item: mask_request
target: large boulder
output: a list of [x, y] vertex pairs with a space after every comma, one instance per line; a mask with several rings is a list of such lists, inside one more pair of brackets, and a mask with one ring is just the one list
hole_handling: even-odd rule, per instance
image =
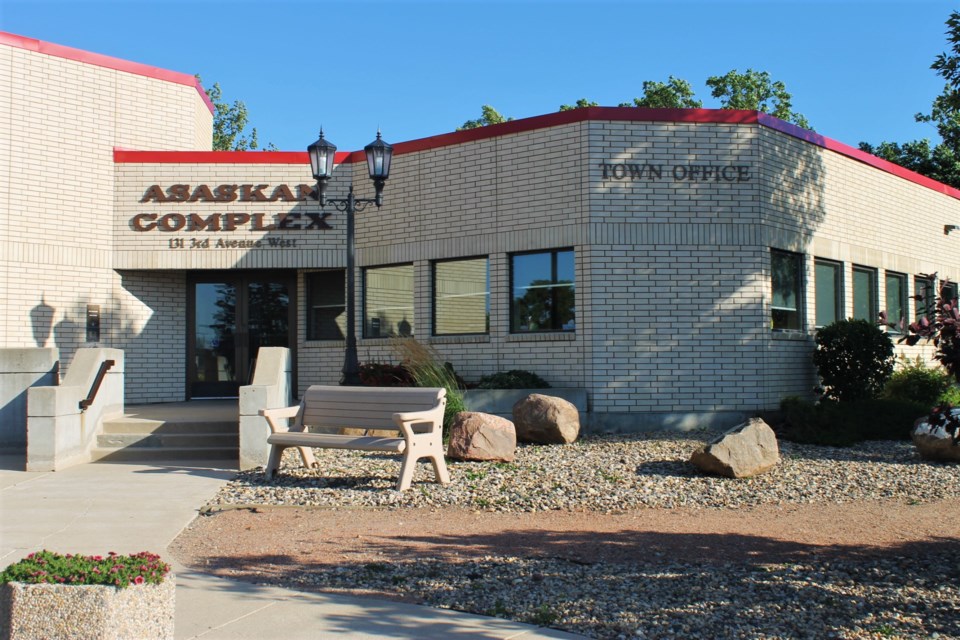
[[780, 460], [778, 445], [774, 431], [760, 418], [751, 419], [729, 430], [700, 449], [694, 452], [690, 459], [691, 463], [704, 472], [732, 478], [744, 478], [764, 473], [778, 464]]
[[459, 460], [512, 462], [515, 458], [516, 442], [516, 435], [514, 424], [507, 419], [490, 414], [475, 412], [460, 412], [455, 417], [449, 429], [448, 457]]
[[[930, 424], [926, 418], [917, 421], [911, 433], [912, 439], [921, 457], [928, 460], [951, 462], [960, 462], [960, 444], [954, 444], [952, 435], [942, 426], [935, 426]], [[951, 411], [954, 416], [960, 417], [960, 408]]]
[[513, 420], [516, 429], [517, 439], [521, 441], [543, 444], [566, 444], [574, 442], [578, 438], [580, 427], [579, 414], [575, 405], [565, 399], [539, 394], [530, 394], [515, 403], [512, 410]]

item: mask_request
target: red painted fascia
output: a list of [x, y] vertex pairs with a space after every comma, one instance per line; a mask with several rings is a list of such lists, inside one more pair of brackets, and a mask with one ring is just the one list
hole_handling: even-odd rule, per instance
[[79, 49], [42, 41], [6, 32], [0, 31], [0, 44], [92, 65], [188, 86], [195, 88], [212, 114], [214, 110], [214, 105], [195, 76], [116, 58]]
[[[259, 151], [148, 151], [130, 150], [115, 148], [113, 154], [115, 163], [168, 164], [285, 164], [309, 165], [309, 158], [307, 152]], [[338, 152], [335, 157], [336, 164], [348, 162], [352, 152]]]

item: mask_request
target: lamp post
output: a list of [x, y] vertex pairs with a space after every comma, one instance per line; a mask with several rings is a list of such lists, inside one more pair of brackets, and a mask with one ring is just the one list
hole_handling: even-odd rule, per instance
[[326, 189], [334, 169], [336, 146], [324, 139], [322, 128], [319, 139], [308, 147], [313, 176], [317, 181], [317, 198], [322, 209], [329, 204], [347, 215], [346, 307], [347, 319], [346, 349], [340, 385], [360, 386], [359, 367], [355, 329], [354, 234], [354, 213], [363, 211], [370, 203], [380, 208], [383, 202], [382, 190], [389, 174], [393, 150], [392, 146], [382, 140], [378, 129], [376, 140], [364, 147], [370, 178], [375, 186], [375, 198], [355, 198], [352, 181], [345, 199], [326, 198]]

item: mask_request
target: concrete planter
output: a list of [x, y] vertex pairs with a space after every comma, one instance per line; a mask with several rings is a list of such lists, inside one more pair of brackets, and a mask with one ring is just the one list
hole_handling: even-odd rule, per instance
[[126, 640], [131, 639], [170, 640], [174, 639], [175, 576], [169, 573], [164, 582], [158, 585], [147, 584], [131, 586], [121, 589], [110, 586], [92, 585], [31, 584], [12, 582], [0, 585], [0, 640], [30, 640], [40, 638], [51, 640]]

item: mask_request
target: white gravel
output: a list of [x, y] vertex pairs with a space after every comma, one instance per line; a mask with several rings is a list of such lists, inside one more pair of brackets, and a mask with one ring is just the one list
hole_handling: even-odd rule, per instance
[[[824, 551], [798, 562], [772, 563], [704, 558], [704, 562], [676, 561], [652, 550], [648, 560], [634, 563], [583, 563], [557, 558], [515, 557], [509, 551], [453, 564], [428, 558], [355, 565], [298, 573], [281, 583], [294, 588], [386, 592], [435, 606], [497, 616], [558, 628], [596, 638], [737, 638], [960, 638], [960, 523], [957, 537], [889, 552]], [[449, 462], [453, 482], [445, 487], [432, 483], [432, 469], [421, 464], [412, 490], [402, 493], [392, 490], [400, 467], [398, 458], [347, 451], [317, 451], [319, 470], [304, 470], [290, 454], [278, 478], [267, 482], [260, 471], [244, 472], [222, 489], [209, 505], [213, 510], [229, 505], [295, 505], [391, 508], [450, 506], [497, 511], [585, 510], [609, 513], [646, 508], [702, 507], [720, 509], [772, 504], [837, 503], [892, 500], [913, 504], [960, 497], [960, 467], [922, 461], [909, 442], [870, 442], [846, 449], [781, 443], [782, 463], [770, 473], [751, 479], [735, 480], [703, 476], [687, 462], [692, 451], [713, 434], [588, 437], [570, 446], [519, 446], [515, 464]]]

